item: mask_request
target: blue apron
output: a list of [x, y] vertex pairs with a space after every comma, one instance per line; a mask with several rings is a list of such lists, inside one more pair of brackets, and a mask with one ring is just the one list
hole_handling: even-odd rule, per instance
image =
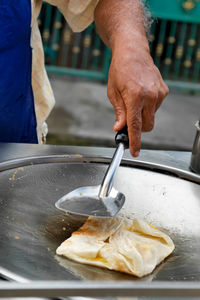
[[0, 0], [0, 142], [33, 143], [38, 143], [36, 128], [36, 121], [32, 88], [31, 82], [32, 64], [32, 50], [30, 46], [31, 26], [31, 0]]

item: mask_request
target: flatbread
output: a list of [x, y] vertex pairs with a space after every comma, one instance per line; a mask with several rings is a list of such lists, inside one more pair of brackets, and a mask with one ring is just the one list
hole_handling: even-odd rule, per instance
[[96, 218], [90, 217], [79, 230], [73, 233], [72, 236], [65, 241], [57, 248], [56, 253], [78, 262], [127, 273], [140, 277], [151, 273], [158, 264], [164, 260], [167, 256], [171, 254], [174, 249], [174, 244], [170, 237], [145, 221], [137, 219], [132, 220], [120, 217], [107, 219]]

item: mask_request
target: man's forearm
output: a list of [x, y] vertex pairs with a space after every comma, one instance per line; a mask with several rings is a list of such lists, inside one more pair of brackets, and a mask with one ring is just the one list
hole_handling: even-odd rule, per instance
[[99, 34], [103, 40], [112, 50], [112, 58], [109, 72], [107, 94], [109, 99], [112, 104], [115, 111], [116, 119], [113, 127], [114, 131], [121, 130], [127, 123], [129, 138], [129, 147], [130, 151], [133, 156], [138, 156], [141, 145], [141, 132], [153, 130], [154, 123], [154, 116], [157, 109], [158, 109], [168, 92], [168, 88], [163, 81], [159, 71], [155, 65], [150, 54], [148, 42], [146, 34], [145, 14], [141, 0], [100, 0], [95, 10], [95, 20]]
[[103, 41], [108, 46], [113, 50], [117, 47], [118, 43], [123, 44], [123, 40], [127, 44], [130, 40], [130, 45], [134, 46], [133, 41], [136, 47], [138, 44], [148, 50], [148, 42], [146, 36], [146, 19], [145, 14], [141, 0], [100, 0], [95, 10], [95, 22], [99, 33]]

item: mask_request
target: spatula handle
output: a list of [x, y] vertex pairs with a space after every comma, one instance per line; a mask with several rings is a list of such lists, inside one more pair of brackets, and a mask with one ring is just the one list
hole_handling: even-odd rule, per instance
[[101, 184], [98, 196], [101, 198], [107, 197], [109, 194], [112, 188], [116, 172], [121, 162], [121, 160], [123, 156], [125, 148], [123, 143], [119, 143], [119, 144], [114, 154], [110, 164], [103, 179], [102, 184]]
[[118, 146], [119, 143], [123, 143], [126, 150], [127, 149], [129, 148], [129, 142], [128, 131], [127, 124], [122, 130], [118, 131], [115, 137], [115, 141]]
[[108, 169], [107, 170], [101, 185], [98, 196], [101, 198], [106, 197], [108, 196], [112, 188], [117, 169], [118, 169], [119, 166], [124, 153], [124, 150], [129, 148], [129, 140], [128, 135], [127, 126], [126, 126], [116, 134], [115, 139], [116, 143], [118, 146], [113, 156], [112, 160]]

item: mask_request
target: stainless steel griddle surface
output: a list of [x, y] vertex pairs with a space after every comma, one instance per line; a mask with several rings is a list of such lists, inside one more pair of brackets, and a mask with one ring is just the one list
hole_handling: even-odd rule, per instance
[[107, 167], [106, 159], [100, 162], [99, 157], [86, 160], [82, 157], [59, 156], [55, 157], [36, 158], [8, 163], [1, 168], [0, 177], [0, 218], [1, 222], [0, 231], [0, 267], [2, 275], [13, 274], [21, 278], [37, 280], [104, 280], [159, 281], [183, 281], [200, 282], [200, 257], [199, 253], [200, 245], [200, 184], [179, 178], [171, 173], [166, 173], [149, 169], [139, 165], [135, 166], [128, 161], [124, 161], [124, 166], [120, 167], [115, 184], [116, 188], [126, 195], [126, 202], [122, 214], [144, 218], [168, 233], [174, 241], [176, 248], [175, 252], [150, 275], [140, 279], [123, 274], [77, 263], [55, 255], [55, 251], [59, 244], [81, 225], [84, 220], [59, 212], [53, 204], [64, 194], [80, 186], [95, 185], [101, 181]]

